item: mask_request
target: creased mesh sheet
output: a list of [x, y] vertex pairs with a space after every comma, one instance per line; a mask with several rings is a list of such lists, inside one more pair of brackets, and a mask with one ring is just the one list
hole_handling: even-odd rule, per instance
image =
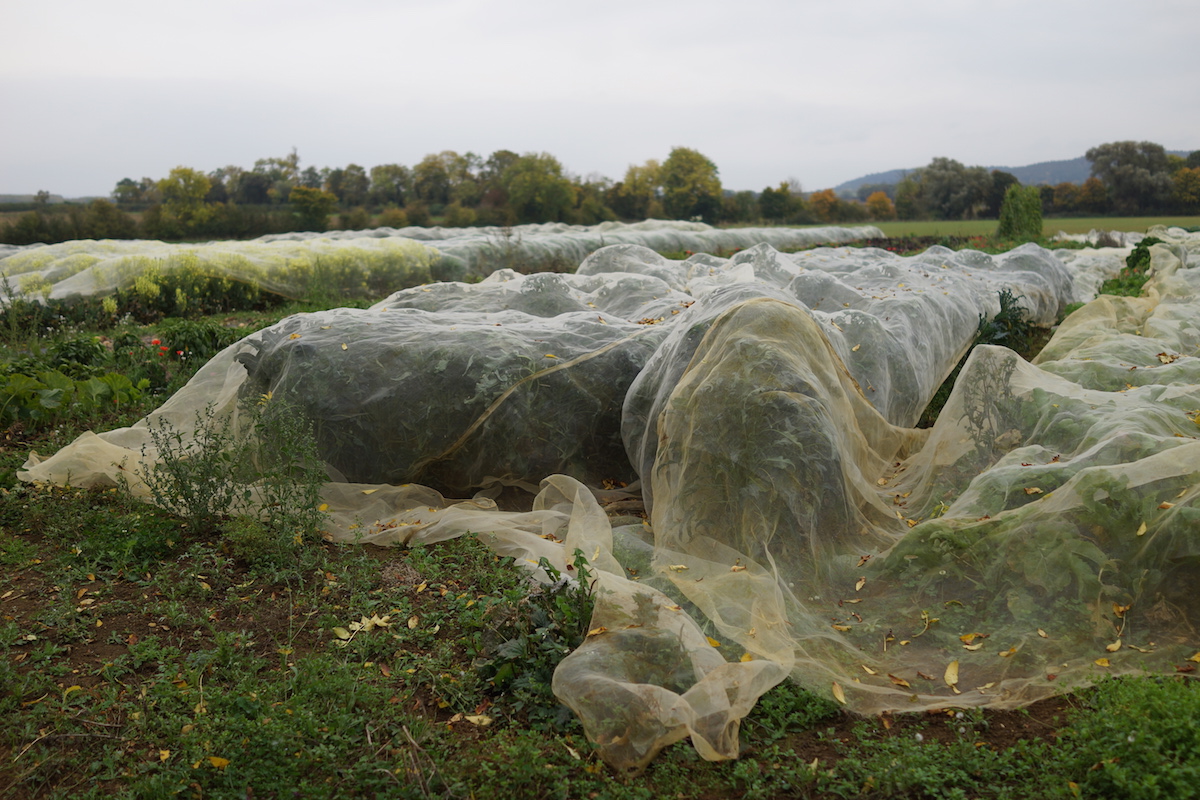
[[665, 252], [733, 250], [767, 242], [779, 247], [796, 248], [884, 236], [876, 226], [840, 227], [716, 229], [702, 223], [650, 220], [631, 224], [610, 222], [590, 227], [551, 223], [498, 228], [381, 228], [372, 230], [277, 234], [249, 241], [222, 241], [199, 244], [174, 244], [144, 240], [86, 240], [0, 249], [0, 298], [9, 294], [30, 299], [64, 299], [107, 295], [118, 289], [136, 288], [154, 294], [157, 282], [175, 272], [249, 284], [275, 294], [295, 298], [317, 291], [348, 297], [378, 297], [388, 291], [440, 280], [478, 279], [502, 268], [571, 270], [592, 252], [614, 243], [634, 244]]
[[[687, 735], [706, 759], [736, 756], [738, 723], [759, 696], [788, 675], [865, 713], [964, 705], [1017, 706], [1109, 674], [1171, 670], [1197, 651], [1200, 446], [1197, 442], [1200, 288], [1184, 244], [1151, 248], [1156, 275], [1145, 299], [1096, 301], [1069, 318], [1034, 366], [1004, 348], [977, 348], [936, 426], [928, 432], [905, 427], [971, 341], [979, 314], [994, 312], [999, 286], [1021, 295], [1036, 318], [1049, 322], [1074, 289], [1068, 268], [1046, 251], [1028, 246], [998, 257], [936, 249], [911, 259], [876, 250], [819, 250], [787, 257], [763, 247], [728, 260], [703, 255], [675, 263], [626, 245], [598, 251], [573, 276], [500, 276], [476, 285], [436, 285], [399, 292], [368, 311], [327, 311], [286, 321], [221, 353], [154, 416], [186, 423], [197, 407], [265, 394], [303, 404], [320, 430], [335, 430], [354, 417], [378, 420], [378, 433], [339, 468], [384, 465], [326, 486], [338, 538], [382, 543], [429, 542], [470, 531], [533, 567], [544, 556], [564, 571], [578, 549], [599, 572], [594, 632], [555, 674], [555, 693], [576, 711], [606, 760], [618, 768], [639, 769], [662, 747]], [[602, 488], [606, 475], [571, 442], [542, 446], [574, 414], [600, 414], [583, 435], [625, 439], [628, 475], [652, 493], [650, 523], [612, 527], [601, 504], [626, 494]], [[115, 461], [126, 458], [136, 478], [147, 421], [132, 428], [85, 437], [44, 462], [31, 457], [23, 479], [80, 483], [112, 481]], [[528, 512], [498, 512], [486, 488], [499, 482], [536, 483], [558, 463], [580, 474], [549, 477]], [[510, 401], [523, 428], [504, 432], [513, 453], [463, 457]], [[449, 492], [470, 498], [457, 501], [419, 485], [381, 486], [396, 464], [421, 462]], [[410, 439], [427, 443], [392, 463], [387, 451]], [[321, 445], [331, 454], [344, 444], [333, 435]]]

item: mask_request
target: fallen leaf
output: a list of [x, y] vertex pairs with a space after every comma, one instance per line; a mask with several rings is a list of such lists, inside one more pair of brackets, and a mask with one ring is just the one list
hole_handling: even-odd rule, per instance
[[350, 632], [346, 628], [340, 627], [335, 627], [331, 629], [333, 633], [337, 638], [344, 640], [348, 640], [351, 636]]
[[678, 572], [685, 571], [690, 568], [686, 565], [669, 565], [668, 567], [671, 571]]
[[1043, 490], [1037, 487], [1027, 487], [1023, 489], [1025, 494], [1029, 495], [1042, 494]]
[[1136, 536], [1140, 537], [1144, 535], [1147, 531], [1147, 524], [1143, 521], [1140, 525], [1136, 532]]
[[947, 667], [944, 674], [944, 681], [951, 689], [958, 693], [956, 686], [959, 680], [959, 661], [953, 660]]
[[1169, 502], [1162, 502], [1157, 508], [1161, 510], [1165, 510], [1173, 508], [1174, 504]]
[[989, 634], [984, 634], [976, 632], [962, 635], [958, 638], [965, 644], [972, 644], [977, 639], [983, 639], [988, 638]]
[[750, 652], [746, 652], [740, 657], [739, 662], [744, 663], [749, 662], [753, 660], [753, 656]]
[[215, 756], [207, 757], [209, 762], [215, 769], [223, 770], [230, 764], [230, 760], [225, 758]]
[[1123, 618], [1125, 614], [1131, 607], [1131, 605], [1120, 605], [1115, 602], [1112, 604], [1113, 614], [1119, 618]]
[[963, 645], [963, 649], [969, 651], [973, 652], [977, 651], [983, 647], [983, 641], [978, 643], [969, 645]]
[[866, 577], [860, 577], [857, 581], [855, 585], [855, 591], [860, 591], [866, 583]]
[[1043, 629], [1039, 628], [1037, 630], [1039, 637], [1044, 638], [1048, 638], [1048, 635]]
[[159, 752], [159, 757], [161, 762], [165, 762], [169, 759], [171, 755], [171, 750], [161, 749]]
[[892, 683], [896, 685], [901, 687], [910, 688], [910, 683], [904, 679], [889, 673], [888, 676]]
[[999, 657], [1004, 657], [1006, 658], [1011, 656], [1017, 652], [1017, 648], [1014, 646], [1007, 650], [999, 653]]
[[720, 647], [721, 643], [713, 638], [706, 636], [707, 642], [713, 647]]
[[1108, 652], [1115, 652], [1121, 649], [1122, 645], [1121, 639], [1118, 638], [1116, 641], [1106, 646], [1105, 649]]
[[861, 567], [865, 563], [872, 558], [872, 554], [868, 554], [860, 556], [857, 566]]
[[489, 726], [493, 721], [492, 717], [485, 715], [465, 715], [464, 719], [473, 724], [482, 727]]
[[865, 672], [870, 675], [876, 675], [877, 673], [876, 671], [865, 665], [860, 665]]
[[596, 636], [605, 633], [608, 629], [604, 626], [599, 626], [599, 627], [591, 629], [587, 632], [587, 637]]
[[847, 703], [842, 687], [837, 682], [833, 682], [831, 687], [833, 696], [839, 703], [844, 705]]
[[857, 352], [861, 348], [861, 344], [857, 344], [851, 348], [852, 352]]
[[730, 568], [730, 572], [739, 572], [746, 571], [748, 567], [741, 565], [735, 565]]
[[348, 345], [346, 343], [342, 343], [341, 345], [341, 349], [344, 351], [348, 349]]
[[1200, 651], [1199, 651], [1187, 659], [1189, 661], [1196, 662], [1200, 663]]
[[844, 632], [851, 630], [851, 626], [848, 625], [832, 624], [832, 628], [839, 631]]
[[407, 624], [410, 629], [414, 629], [419, 625], [419, 620], [417, 616], [413, 615], [408, 619]]
[[1093, 662], [1098, 666], [1106, 668], [1110, 666], [1110, 662], [1108, 658], [1099, 658]]

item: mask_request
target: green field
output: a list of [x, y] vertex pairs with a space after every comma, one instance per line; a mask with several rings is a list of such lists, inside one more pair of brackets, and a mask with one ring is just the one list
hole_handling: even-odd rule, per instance
[[[1077, 218], [1049, 218], [1044, 221], [1043, 234], [1049, 238], [1059, 232], [1073, 233], [1086, 233], [1094, 229], [1099, 230], [1144, 232], [1152, 225], [1191, 227], [1200, 226], [1200, 216], [1173, 216], [1169, 217], [1099, 217]], [[989, 236], [995, 233], [998, 222], [994, 220], [912, 220], [908, 221], [890, 221], [873, 223], [889, 237], [910, 235], [915, 236]]]

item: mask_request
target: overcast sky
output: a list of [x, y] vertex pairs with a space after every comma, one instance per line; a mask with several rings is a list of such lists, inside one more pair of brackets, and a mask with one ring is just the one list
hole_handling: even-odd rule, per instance
[[120, 178], [163, 177], [178, 164], [206, 171], [298, 150], [302, 166], [413, 164], [430, 152], [550, 152], [572, 173], [620, 179], [630, 164], [665, 158], [674, 145], [698, 149], [717, 164], [725, 188], [757, 190], [792, 177], [812, 191], [879, 170], [923, 165], [940, 155], [971, 165], [1012, 166], [1081, 156], [1090, 146], [1117, 140], [1150, 140], [1172, 149], [1200, 149], [1200, 4], [1194, 0], [909, 0], [690, 0], [506, 0], [211, 0], [184, 3], [171, 0], [0, 0], [0, 192], [107, 196]]

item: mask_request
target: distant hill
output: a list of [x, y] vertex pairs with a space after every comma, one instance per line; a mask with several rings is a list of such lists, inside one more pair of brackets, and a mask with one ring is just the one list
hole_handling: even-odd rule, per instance
[[[989, 170], [999, 170], [1013, 174], [1022, 184], [1029, 185], [1047, 184], [1052, 185], [1065, 182], [1081, 183], [1090, 177], [1090, 162], [1083, 156], [1074, 159], [1049, 161], [1019, 167], [997, 166], [985, 167]], [[833, 188], [838, 195], [854, 195], [860, 187], [866, 184], [896, 184], [908, 173], [914, 172], [920, 167], [913, 167], [869, 174], [843, 183]], [[1190, 151], [1166, 151], [1186, 158]]]

